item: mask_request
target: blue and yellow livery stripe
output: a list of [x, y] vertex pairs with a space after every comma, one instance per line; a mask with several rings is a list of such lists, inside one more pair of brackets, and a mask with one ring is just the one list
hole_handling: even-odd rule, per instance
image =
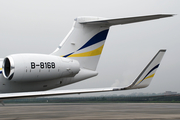
[[0, 68], [0, 75], [2, 72], [2, 68]]
[[97, 34], [94, 36], [85, 44], [80, 48], [76, 51], [78, 51], [82, 49], [86, 48], [97, 43], [102, 41], [106, 39], [109, 29], [102, 31]]
[[137, 83], [135, 84], [137, 85], [143, 81], [143, 80], [154, 77], [155, 74], [153, 74], [149, 76], [144, 79], [141, 80]]
[[159, 64], [157, 65], [150, 70], [143, 79], [136, 83], [135, 85], [138, 85], [139, 84], [146, 79], [154, 77], [155, 73], [151, 75], [149, 75], [150, 73], [159, 67]]
[[82, 53], [78, 54], [73, 54], [76, 52], [88, 47], [100, 42], [106, 39], [109, 29], [106, 30], [102, 31], [93, 36], [92, 38], [81, 47], [76, 51], [63, 56], [64, 57], [73, 57], [71, 56], [75, 57], [73, 56], [79, 56], [80, 58], [81, 54], [83, 58], [84, 57], [88, 55], [89, 57], [89, 55], [92, 56], [99, 55], [99, 54], [96, 53], [98, 52], [94, 52], [98, 50], [97, 49], [99, 50], [102, 49], [101, 50], [100, 55], [101, 54], [103, 46], [101, 46], [101, 47], [96, 49], [91, 51], [83, 53], [82, 55]]
[[102, 45], [102, 46], [94, 50], [87, 52], [76, 54], [69, 55], [68, 57], [83, 57], [96, 56], [101, 54], [102, 50], [104, 45]]

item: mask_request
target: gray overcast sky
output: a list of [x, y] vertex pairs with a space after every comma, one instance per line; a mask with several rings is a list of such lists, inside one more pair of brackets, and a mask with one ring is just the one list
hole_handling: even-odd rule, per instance
[[174, 14], [178, 14], [173, 17], [144, 22], [125, 25], [120, 25], [111, 27], [106, 42], [97, 70], [100, 74], [93, 78], [62, 88], [64, 89], [108, 87], [114, 84], [118, 84], [118, 86], [125, 86], [131, 83], [138, 75], [157, 52], [161, 48], [168, 49], [157, 72], [150, 86], [146, 89], [117, 92], [110, 94], [127, 94], [135, 92], [159, 93], [168, 90], [180, 92], [180, 87], [179, 89], [180, 81], [179, 77], [180, 69], [180, 33], [179, 35], [180, 27], [180, 0], [88, 0], [90, 1], [82, 0], [15, 0], [17, 1], [9, 0], [0, 0], [0, 42], [1, 48], [0, 57], [3, 58], [8, 55], [18, 53], [43, 53], [48, 54], [54, 51], [72, 27], [73, 21], [77, 16], [96, 16], [112, 18], [137, 16], [163, 13]]

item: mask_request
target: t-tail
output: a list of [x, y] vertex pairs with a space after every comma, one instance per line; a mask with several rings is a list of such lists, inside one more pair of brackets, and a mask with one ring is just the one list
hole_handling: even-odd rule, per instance
[[167, 14], [158, 14], [160, 15], [155, 15], [143, 16], [135, 17], [123, 18], [111, 19], [96, 17], [80, 17], [76, 18], [73, 26], [71, 30], [58, 47], [58, 48], [51, 54], [60, 56], [77, 60], [80, 64], [80, 67], [86, 69], [92, 70], [96, 70], [97, 65], [104, 46], [108, 33], [110, 26], [122, 24], [127, 24], [131, 23], [144, 21], [162, 18], [166, 17], [170, 17], [173, 15]]

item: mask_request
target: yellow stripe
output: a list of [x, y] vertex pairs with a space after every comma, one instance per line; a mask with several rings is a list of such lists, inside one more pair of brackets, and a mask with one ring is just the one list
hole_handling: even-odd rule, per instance
[[153, 74], [149, 76], [144, 79], [140, 80], [137, 84], [136, 82], [136, 85], [143, 81], [143, 80], [154, 77], [155, 74]]
[[104, 45], [102, 45], [102, 46], [94, 50], [87, 52], [77, 54], [73, 54], [67, 57], [88, 57], [93, 56], [100, 55], [102, 51]]
[[149, 76], [144, 79], [144, 80], [150, 78], [154, 77], [155, 74], [153, 74]]
[[3, 69], [1, 68], [0, 68], [1, 71]]

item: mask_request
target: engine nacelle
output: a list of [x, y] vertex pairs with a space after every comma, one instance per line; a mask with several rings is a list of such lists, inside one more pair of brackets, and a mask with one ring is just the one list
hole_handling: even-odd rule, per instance
[[2, 68], [3, 70], [3, 76], [7, 79], [12, 81], [21, 82], [39, 81], [46, 80], [56, 79], [64, 77], [71, 77], [76, 75], [80, 70], [80, 66], [78, 61], [70, 59], [52, 55], [36, 54], [16, 54], [8, 56], [4, 59]]

